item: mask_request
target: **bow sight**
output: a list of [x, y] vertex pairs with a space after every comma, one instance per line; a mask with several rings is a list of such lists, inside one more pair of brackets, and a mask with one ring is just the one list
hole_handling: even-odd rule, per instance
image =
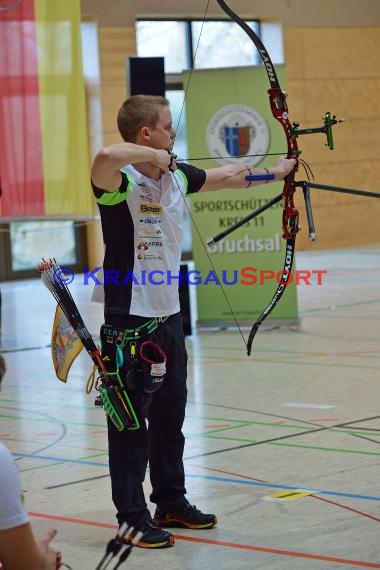
[[331, 115], [331, 112], [326, 112], [326, 114], [322, 116], [323, 126], [314, 128], [300, 129], [299, 127], [299, 123], [295, 122], [292, 123], [292, 127], [290, 130], [291, 137], [294, 139], [298, 138], [298, 136], [307, 134], [324, 133], [326, 136], [326, 145], [330, 150], [334, 149], [332, 126], [338, 123], [344, 122], [344, 119], [337, 119], [335, 115]]

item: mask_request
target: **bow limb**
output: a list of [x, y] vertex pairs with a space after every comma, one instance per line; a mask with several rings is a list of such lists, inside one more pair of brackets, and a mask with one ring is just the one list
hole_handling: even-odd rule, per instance
[[[280, 282], [271, 300], [254, 324], [250, 332], [247, 344], [247, 354], [251, 355], [251, 348], [256, 333], [261, 325], [278, 303], [286, 289], [293, 264], [295, 248], [295, 239], [299, 229], [298, 222], [299, 214], [294, 205], [295, 179], [296, 166], [290, 174], [285, 178], [282, 196], [284, 202], [282, 222], [283, 228], [283, 238], [286, 239], [285, 258]], [[269, 54], [261, 40], [245, 21], [240, 18], [223, 0], [216, 0], [223, 11], [242, 28], [256, 46], [266, 70], [268, 76], [270, 87], [268, 91], [269, 99], [272, 115], [282, 125], [287, 143], [287, 158], [298, 158], [299, 152], [293, 125], [289, 122], [286, 94], [281, 88], [275, 69]]]

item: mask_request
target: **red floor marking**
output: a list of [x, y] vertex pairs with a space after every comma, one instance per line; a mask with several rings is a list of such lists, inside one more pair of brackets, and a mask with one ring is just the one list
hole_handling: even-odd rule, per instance
[[[334, 562], [361, 567], [380, 569], [380, 563], [368, 562], [364, 561], [347, 559], [338, 557], [321, 555], [288, 550], [270, 548], [244, 544], [235, 543], [219, 540], [215, 540], [174, 534], [176, 539], [199, 543], [243, 550], [247, 550], [271, 554], [288, 556], [300, 558], [312, 559], [327, 562]], [[118, 529], [117, 525], [73, 518], [47, 514], [43, 513], [29, 512], [29, 516], [37, 518], [43, 518], [51, 520], [66, 522], [72, 522], [72, 523], [103, 528]]]
[[212, 471], [234, 476], [239, 478], [246, 479], [259, 482], [268, 483], [268, 481], [263, 480], [240, 474], [233, 472], [228, 471], [204, 466], [196, 465], [185, 462], [184, 465], [187, 466]]
[[294, 551], [249, 545], [228, 542], [224, 541], [205, 539], [179, 535], [174, 535], [178, 539], [205, 544], [241, 549], [279, 555], [318, 560], [328, 562], [337, 562], [349, 565], [371, 568], [380, 568], [380, 563], [376, 563], [342, 558], [338, 557], [321, 555]]
[[361, 515], [374, 520], [378, 522], [380, 522], [380, 518], [378, 518], [372, 515], [363, 512], [353, 508], [331, 500], [326, 499], [317, 495], [310, 495], [310, 497], [339, 507]]
[[118, 529], [118, 525], [108, 523], [104, 523], [93, 521], [79, 519], [75, 518], [58, 516], [59, 515], [51, 515], [43, 513], [29, 512], [29, 516], [37, 518], [41, 518], [58, 521], [65, 522], [71, 522], [76, 524], [80, 524], [88, 526], [92, 526], [101, 528]]
[[[369, 514], [345, 505], [331, 500], [326, 499], [315, 494], [312, 494], [307, 497], [311, 498], [318, 499], [324, 502], [329, 503], [333, 505], [350, 511], [363, 516], [374, 520], [380, 523], [380, 519], [374, 516]], [[259, 482], [268, 483], [268, 481], [263, 480], [244, 475], [238, 474], [233, 472], [202, 466], [193, 465], [185, 463], [186, 466], [195, 467], [202, 469], [209, 470], [230, 475], [241, 478]]]
[[63, 444], [71, 448], [72, 449], [75, 448], [75, 449], [86, 450], [95, 451], [106, 454], [107, 453], [107, 449], [103, 448], [97, 448], [82, 446], [74, 446], [70, 444]]

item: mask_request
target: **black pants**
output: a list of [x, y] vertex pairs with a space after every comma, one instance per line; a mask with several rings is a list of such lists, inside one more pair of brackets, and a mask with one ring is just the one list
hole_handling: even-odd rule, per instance
[[[117, 510], [117, 517], [119, 524], [126, 522], [130, 525], [137, 526], [151, 518], [144, 496], [143, 484], [149, 459], [150, 476], [152, 491], [149, 499], [163, 511], [173, 511], [187, 504], [183, 463], [184, 439], [182, 428], [184, 420], [187, 395], [186, 379], [187, 375], [187, 358], [181, 317], [179, 313], [172, 316], [149, 336], [149, 340], [159, 344], [167, 356], [165, 380], [159, 390], [152, 394], [146, 394], [141, 383], [137, 381], [135, 390], [129, 394], [141, 426], [138, 430], [119, 432], [110, 420], [108, 423], [109, 462], [112, 490], [112, 498]], [[148, 319], [138, 317], [129, 317], [127, 327], [137, 326]], [[119, 327], [121, 322], [113, 322], [108, 318], [108, 323]]]

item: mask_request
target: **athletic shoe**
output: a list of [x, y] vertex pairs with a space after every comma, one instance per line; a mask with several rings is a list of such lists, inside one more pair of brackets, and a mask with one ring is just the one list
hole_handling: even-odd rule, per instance
[[203, 513], [193, 505], [188, 504], [176, 512], [161, 513], [157, 508], [153, 520], [154, 523], [162, 527], [178, 527], [194, 529], [208, 529], [214, 527], [217, 523], [217, 517], [213, 514], [207, 514]]
[[164, 548], [169, 547], [174, 545], [174, 536], [169, 532], [163, 530], [152, 521], [147, 521], [139, 526], [128, 538], [126, 542], [130, 543], [134, 536], [138, 531], [143, 532], [143, 534], [139, 541], [137, 542], [136, 546], [143, 548]]

